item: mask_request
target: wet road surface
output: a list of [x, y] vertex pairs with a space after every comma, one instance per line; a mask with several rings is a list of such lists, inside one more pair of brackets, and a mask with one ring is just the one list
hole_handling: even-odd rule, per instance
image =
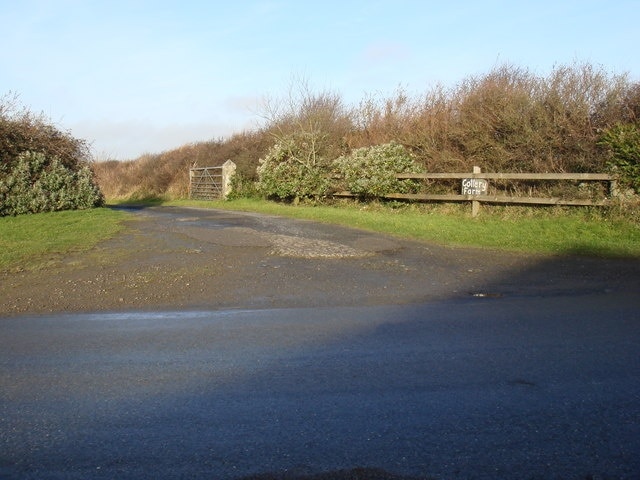
[[[118, 478], [125, 479], [232, 479], [269, 472], [298, 476], [358, 467], [376, 467], [398, 475], [447, 479], [540, 478], [640, 478], [640, 301], [637, 264], [628, 261], [623, 274], [607, 270], [607, 263], [595, 259], [547, 258], [519, 263], [509, 256], [492, 271], [490, 261], [469, 263], [478, 252], [457, 251], [448, 274], [442, 247], [416, 245], [345, 228], [331, 237], [331, 228], [307, 222], [285, 222], [276, 228], [268, 219], [241, 216], [238, 225], [223, 224], [218, 230], [232, 229], [244, 234], [234, 240], [233, 232], [212, 232], [202, 223], [182, 227], [182, 247], [217, 250], [240, 249], [256, 263], [270, 261], [287, 271], [300, 264], [319, 272], [318, 265], [342, 259], [348, 264], [324, 266], [334, 274], [333, 286], [320, 272], [318, 288], [278, 303], [277, 290], [270, 290], [269, 304], [238, 301], [234, 308], [192, 304], [179, 310], [148, 311], [140, 310], [13, 315], [0, 318], [0, 479]], [[433, 278], [418, 289], [408, 280], [395, 297], [383, 266], [392, 263], [396, 278], [401, 278], [397, 264], [413, 267], [419, 258]], [[154, 218], [154, 229], [177, 235], [170, 222], [201, 222], [197, 215], [180, 212], [163, 223]], [[335, 273], [349, 270], [365, 284], [345, 287]], [[236, 278], [255, 290], [249, 271]], [[413, 282], [423, 274], [409, 268], [405, 275]], [[283, 253], [285, 247], [307, 252], [306, 256]], [[365, 289], [387, 293], [368, 300]], [[278, 235], [304, 239], [278, 243]], [[351, 296], [329, 296], [349, 287]], [[501, 256], [489, 252], [483, 257], [493, 261]], [[329, 250], [339, 257], [318, 256]], [[600, 276], [590, 271], [601, 265]]]

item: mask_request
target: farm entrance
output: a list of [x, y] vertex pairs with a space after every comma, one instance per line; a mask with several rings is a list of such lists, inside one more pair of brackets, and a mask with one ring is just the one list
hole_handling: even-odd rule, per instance
[[235, 173], [236, 165], [232, 162], [228, 160], [222, 166], [193, 168], [190, 169], [189, 193], [189, 198], [193, 199], [208, 200], [225, 199], [230, 192], [231, 188], [231, 176]]

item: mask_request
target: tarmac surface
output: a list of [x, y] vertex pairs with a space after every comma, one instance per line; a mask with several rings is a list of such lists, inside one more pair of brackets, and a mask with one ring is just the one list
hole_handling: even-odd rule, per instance
[[126, 231], [88, 252], [51, 257], [46, 269], [0, 272], [0, 316], [34, 313], [53, 313], [177, 309], [262, 308], [383, 305], [469, 298], [474, 295], [503, 296], [579, 295], [608, 292], [626, 292], [635, 296], [640, 290], [640, 260], [577, 257], [572, 255], [552, 256], [515, 254], [483, 249], [464, 249], [403, 240], [365, 231], [259, 214], [166, 207], [135, 209]]
[[6, 273], [0, 281], [0, 479], [120, 478], [125, 479], [349, 479], [640, 478], [640, 265], [634, 260], [608, 260], [570, 256], [528, 256], [473, 249], [448, 248], [355, 230], [261, 215], [189, 209], [155, 208], [137, 211], [127, 231], [89, 252], [54, 259], [47, 270]]

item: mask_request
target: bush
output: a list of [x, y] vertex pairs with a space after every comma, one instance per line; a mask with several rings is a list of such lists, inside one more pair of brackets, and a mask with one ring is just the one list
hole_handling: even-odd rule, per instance
[[393, 193], [416, 193], [421, 184], [413, 180], [399, 180], [394, 177], [399, 173], [419, 173], [423, 170], [414, 160], [408, 151], [402, 145], [392, 142], [386, 144], [370, 147], [364, 147], [354, 150], [348, 155], [343, 156], [334, 161], [334, 167], [337, 173], [341, 178], [345, 189], [356, 195], [364, 197], [381, 197]]
[[244, 198], [257, 198], [260, 196], [256, 181], [240, 172], [238, 172], [231, 176], [231, 191], [227, 197], [228, 200]]
[[57, 157], [64, 166], [74, 171], [91, 160], [90, 148], [86, 141], [74, 137], [69, 133], [60, 130], [53, 125], [41, 114], [35, 114], [20, 105], [17, 95], [8, 94], [0, 97], [0, 174], [9, 172], [17, 161], [19, 156], [25, 152], [41, 152], [48, 158]]
[[263, 196], [285, 200], [294, 200], [325, 195], [330, 187], [329, 171], [327, 163], [324, 159], [317, 156], [312, 144], [306, 141], [304, 135], [292, 135], [284, 138], [271, 148], [265, 158], [261, 159], [257, 170], [258, 176], [258, 189]]
[[90, 208], [99, 206], [103, 204], [103, 198], [99, 190], [93, 181], [93, 175], [87, 164], [75, 170], [65, 166], [59, 158], [55, 157], [49, 159], [43, 153], [35, 152], [25, 152], [19, 155], [15, 164], [8, 174], [0, 176], [0, 216], [15, 215], [53, 211]]
[[640, 127], [636, 124], [619, 124], [605, 131], [600, 140], [599, 144], [607, 149], [609, 156], [608, 166], [613, 175], [615, 175], [623, 187], [632, 188], [636, 193], [640, 193]]
[[35, 115], [28, 110], [18, 106], [17, 96], [6, 95], [0, 98], [0, 216], [94, 207], [103, 204], [102, 194], [94, 182], [93, 172], [90, 168], [90, 153], [87, 143], [61, 131], [46, 120], [43, 115]]

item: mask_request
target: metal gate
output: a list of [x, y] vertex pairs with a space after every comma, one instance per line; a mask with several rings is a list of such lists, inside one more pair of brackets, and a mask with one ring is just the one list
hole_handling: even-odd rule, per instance
[[189, 198], [194, 199], [211, 200], [223, 198], [223, 179], [222, 166], [218, 167], [190, 168]]

